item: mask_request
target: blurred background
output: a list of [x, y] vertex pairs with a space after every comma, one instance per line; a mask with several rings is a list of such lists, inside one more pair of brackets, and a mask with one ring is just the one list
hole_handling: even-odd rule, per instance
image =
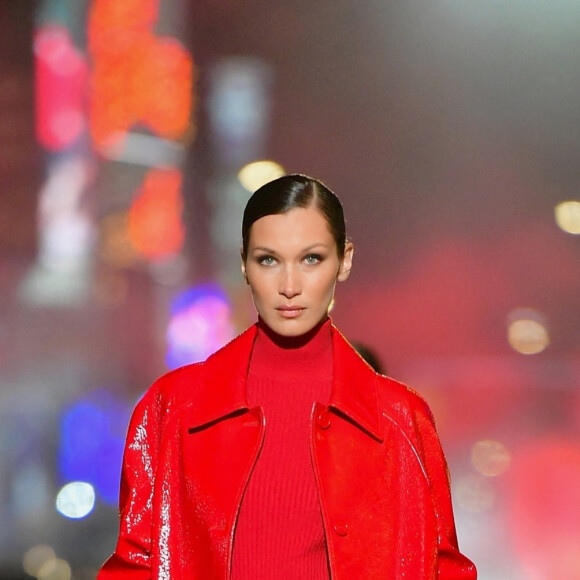
[[255, 314], [239, 270], [240, 220], [243, 206], [254, 188], [283, 172], [303, 172], [324, 180], [342, 199], [356, 251], [354, 275], [338, 289], [333, 319], [348, 338], [371, 347], [390, 375], [412, 385], [430, 401], [449, 461], [460, 546], [478, 566], [481, 580], [580, 580], [580, 4], [574, 0], [440, 0], [431, 3], [402, 0], [245, 0], [0, 0], [0, 522], [0, 578], [91, 579], [113, 548], [117, 531], [116, 503], [124, 434], [132, 407], [152, 381], [169, 368], [204, 358], [254, 321]]

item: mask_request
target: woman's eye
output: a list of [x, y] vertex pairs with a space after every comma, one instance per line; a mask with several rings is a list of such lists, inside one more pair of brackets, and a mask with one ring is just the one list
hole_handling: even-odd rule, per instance
[[258, 263], [262, 265], [268, 266], [273, 264], [275, 263], [275, 259], [271, 256], [266, 255], [258, 258]]
[[320, 255], [314, 254], [309, 254], [311, 255], [307, 255], [304, 259], [307, 264], [316, 264], [322, 261], [322, 257]]

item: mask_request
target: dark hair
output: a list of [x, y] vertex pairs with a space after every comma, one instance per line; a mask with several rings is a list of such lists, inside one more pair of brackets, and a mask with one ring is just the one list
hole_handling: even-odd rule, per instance
[[343, 210], [341, 203], [334, 193], [319, 180], [300, 174], [292, 174], [283, 176], [267, 183], [254, 192], [248, 201], [244, 211], [242, 223], [242, 259], [246, 260], [251, 226], [259, 219], [266, 216], [285, 213], [292, 209], [313, 207], [319, 210], [326, 220], [330, 231], [336, 243], [340, 260], [344, 257], [346, 238], [345, 222]]
[[352, 345], [358, 353], [377, 373], [381, 374], [385, 374], [387, 373], [386, 369], [378, 355], [372, 348], [365, 344], [360, 342], [351, 342]]

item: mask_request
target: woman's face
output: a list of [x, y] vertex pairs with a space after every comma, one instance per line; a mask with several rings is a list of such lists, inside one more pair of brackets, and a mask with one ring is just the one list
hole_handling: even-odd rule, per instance
[[242, 271], [251, 289], [254, 304], [262, 320], [274, 331], [283, 336], [300, 336], [312, 329], [326, 316], [334, 295], [335, 284], [348, 278], [352, 264], [353, 246], [349, 241], [346, 246], [343, 260], [339, 258], [336, 243], [322, 214], [315, 207], [292, 209], [285, 213], [266, 216], [259, 219], [251, 226], [246, 260], [242, 262]]

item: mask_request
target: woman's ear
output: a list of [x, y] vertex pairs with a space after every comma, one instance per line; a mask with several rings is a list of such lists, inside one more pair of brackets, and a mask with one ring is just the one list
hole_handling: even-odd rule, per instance
[[247, 284], [249, 284], [247, 275], [246, 270], [246, 266], [245, 261], [243, 258], [243, 256], [241, 256], [241, 271], [243, 276], [246, 283]]
[[344, 255], [339, 268], [337, 279], [342, 282], [349, 278], [350, 272], [352, 268], [352, 263], [354, 251], [354, 246], [352, 242], [346, 242], [345, 247]]

